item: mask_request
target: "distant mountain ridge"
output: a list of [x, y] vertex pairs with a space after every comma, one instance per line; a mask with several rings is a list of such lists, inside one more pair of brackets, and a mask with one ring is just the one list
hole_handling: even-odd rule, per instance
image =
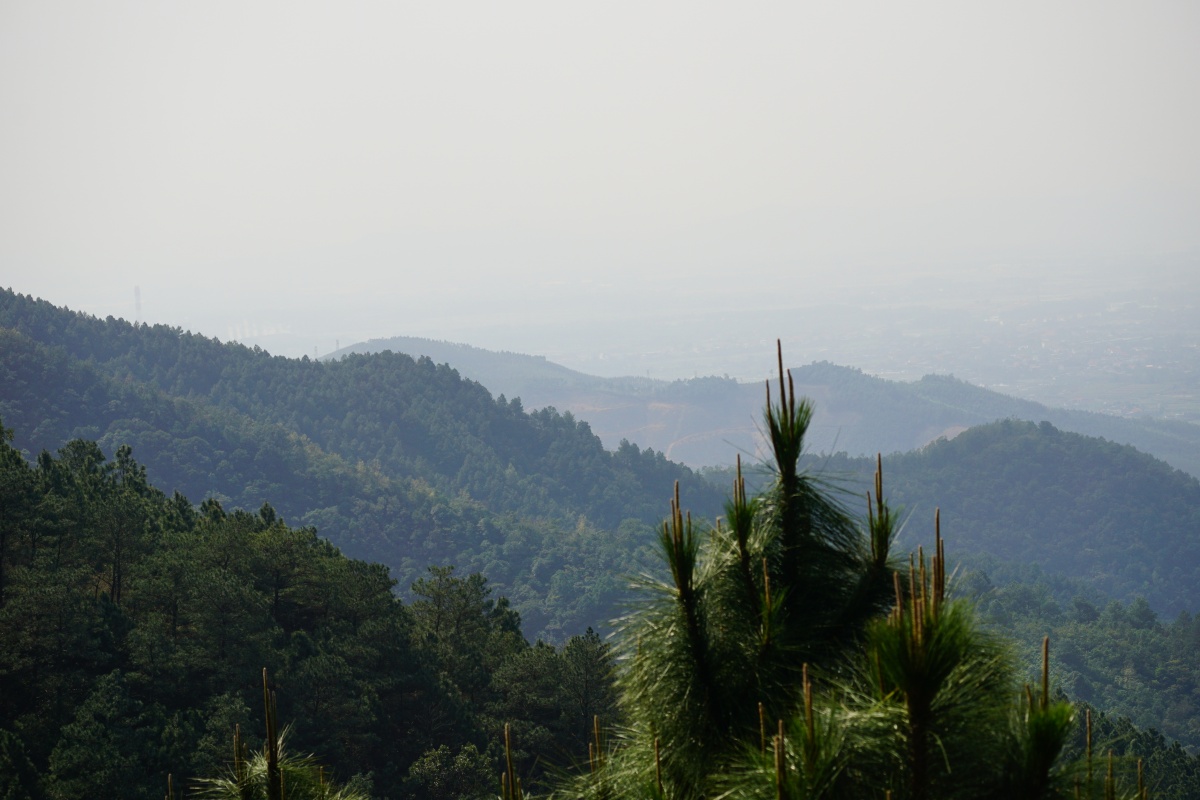
[[[471, 346], [410, 337], [373, 340], [338, 350], [325, 358], [390, 350], [443, 361], [497, 394], [520, 398], [527, 408], [553, 407], [584, 419], [609, 449], [617, 447], [623, 438], [693, 467], [729, 464], [737, 453], [754, 456], [760, 447], [759, 424], [764, 387], [715, 376], [670, 382], [639, 377], [605, 378], [583, 374], [536, 356], [495, 352]], [[1047, 421], [1062, 429], [1133, 446], [1195, 476], [1200, 476], [1200, 426], [1185, 422], [1143, 418], [1132, 419], [1082, 411], [1052, 408], [969, 384], [951, 376], [929, 375], [910, 383], [877, 378], [853, 368], [822, 362], [791, 368], [797, 392], [815, 399], [817, 408], [810, 435], [810, 449], [817, 452], [846, 452], [852, 455], [909, 451], [977, 425], [1011, 418], [1036, 422]]]
[[[657, 566], [652, 547], [673, 483], [680, 481], [683, 505], [702, 526], [719, 515], [730, 477], [709, 469], [709, 479], [628, 442], [606, 452], [590, 426], [569, 412], [526, 411], [517, 400], [498, 398], [445, 364], [397, 353], [346, 356], [327, 363], [282, 357], [169, 328], [98, 319], [0, 290], [0, 419], [30, 456], [78, 437], [99, 441], [108, 453], [127, 443], [160, 488], [253, 511], [267, 501], [293, 524], [311, 526], [351, 555], [384, 562], [405, 588], [430, 565], [455, 564], [463, 572], [480, 571], [519, 609], [529, 634], [559, 639], [612, 618], [629, 587], [623, 576]], [[942, 505], [945, 533], [963, 555], [978, 551], [1080, 577], [1111, 595], [1146, 594], [1161, 612], [1200, 607], [1200, 494], [1195, 479], [1131, 448], [1037, 424], [1009, 420], [885, 459], [885, 491], [924, 520], [903, 536], [903, 548], [922, 540], [933, 505]], [[903, 448], [884, 436], [889, 425], [906, 427], [899, 439], [962, 419], [961, 407], [990, 395], [944, 377], [900, 385], [827, 363], [797, 369], [796, 391], [833, 410], [821, 423], [842, 430], [840, 443], [878, 431], [884, 453]], [[629, 390], [652, 392], [642, 405], [692, 404], [699, 413], [714, 397], [762, 408], [763, 389], [714, 377], [663, 385], [636, 379]], [[857, 477], [870, 468], [868, 459], [819, 455], [822, 428], [814, 427], [812, 468], [847, 478], [847, 503], [862, 503]], [[938, 397], [958, 393], [939, 406], [917, 393], [922, 386]]]
[[[884, 486], [888, 498], [909, 517], [896, 543], [902, 553], [933, 545], [933, 511], [940, 509], [941, 529], [955, 561], [964, 554], [985, 554], [1006, 563], [1042, 568], [1047, 573], [1081, 579], [1101, 595], [1129, 600], [1142, 596], [1168, 618], [1197, 609], [1200, 593], [1200, 480], [1132, 447], [1058, 429], [1050, 423], [1004, 420], [972, 428], [951, 440], [939, 440], [920, 450], [884, 457]], [[812, 456], [809, 464], [861, 493], [870, 487], [876, 459]]]
[[[634, 566], [633, 554], [653, 541], [653, 527], [665, 514], [677, 480], [697, 513], [709, 518], [719, 513], [724, 493], [690, 470], [632, 445], [607, 452], [585, 423], [547, 409], [526, 414], [519, 402], [495, 401], [483, 387], [446, 366], [400, 354], [355, 356], [330, 363], [285, 358], [170, 328], [94, 318], [7, 291], [0, 291], [0, 422], [16, 431], [15, 444], [33, 456], [43, 449], [54, 451], [75, 437], [98, 441], [110, 453], [128, 443], [164, 491], [178, 490], [197, 502], [207, 497], [252, 511], [268, 500], [292, 524], [312, 525], [350, 555], [387, 563], [405, 588], [430, 565], [454, 564], [464, 571], [481, 570], [520, 608], [532, 633], [570, 635], [609, 615], [621, 572]], [[548, 607], [553, 586], [569, 582], [593, 575], [578, 592], [561, 595]]]

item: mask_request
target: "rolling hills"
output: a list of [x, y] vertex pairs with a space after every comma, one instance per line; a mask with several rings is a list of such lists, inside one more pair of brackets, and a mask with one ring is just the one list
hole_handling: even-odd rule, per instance
[[[758, 425], [763, 399], [762, 384], [743, 384], [728, 378], [706, 377], [671, 382], [640, 378], [601, 378], [580, 373], [536, 356], [493, 352], [464, 345], [407, 337], [367, 341], [335, 352], [329, 358], [391, 350], [444, 362], [497, 393], [519, 398], [530, 408], [554, 407], [586, 420], [608, 448], [617, 447], [623, 438], [666, 454], [668, 458], [697, 467], [731, 463], [736, 453], [755, 454], [759, 446]], [[1180, 421], [1122, 417], [1075, 410], [1057, 409], [990, 391], [947, 376], [929, 375], [914, 383], [881, 379], [852, 368], [821, 362], [792, 368], [797, 391], [818, 402], [810, 436], [810, 449], [820, 452], [844, 451], [853, 455], [902, 452], [918, 448], [942, 436], [951, 436], [970, 427], [1008, 418], [1051, 423], [1061, 429], [1132, 445], [1196, 476], [1200, 476], [1200, 426]]]
[[[897, 545], [900, 552], [932, 547], [934, 508], [941, 510], [941, 531], [952, 554], [983, 555], [1004, 562], [1039, 568], [1048, 574], [1082, 581], [1098, 598], [1145, 599], [1160, 613], [1168, 617], [1200, 608], [1196, 585], [1200, 577], [1200, 481], [1134, 448], [1061, 430], [1050, 424], [1005, 420], [970, 429], [951, 440], [941, 439], [924, 448], [884, 458], [885, 489], [890, 499], [911, 515]], [[874, 459], [840, 456], [813, 460], [828, 476], [865, 491], [875, 466]]]
[[[30, 457], [77, 437], [98, 441], [106, 452], [128, 443], [160, 488], [252, 510], [269, 501], [291, 524], [312, 526], [352, 556], [381, 561], [406, 587], [432, 564], [455, 564], [462, 572], [481, 571], [521, 612], [528, 632], [558, 639], [610, 618], [625, 590], [623, 574], [653, 566], [654, 531], [675, 480], [696, 520], [712, 520], [720, 511], [727, 476], [710, 469], [707, 478], [627, 441], [607, 451], [588, 421], [547, 408], [528, 413], [519, 400], [498, 396], [433, 359], [390, 352], [348, 355], [325, 362], [286, 358], [170, 328], [96, 319], [10, 292], [0, 294], [0, 417]], [[1007, 421], [977, 428], [886, 459], [887, 491], [917, 515], [900, 547], [916, 546], [937, 504], [954, 553], [982, 553], [1087, 580], [1109, 597], [1146, 596], [1161, 614], [1200, 608], [1200, 490], [1195, 479], [1131, 448], [1044, 424]], [[836, 426], [841, 455], [812, 457], [810, 464], [846, 482], [852, 507], [869, 460], [847, 455], [852, 434], [864, 449], [868, 433], [877, 432], [883, 452], [907, 450], [956, 427], [966, 408], [994, 401], [991, 395], [951, 379], [930, 378], [912, 385], [881, 381], [844, 368], [818, 364], [796, 370], [796, 391], [814, 398], [818, 411], [810, 451]], [[752, 410], [762, 390], [719, 378], [662, 386], [633, 380], [622, 390], [654, 399], [659, 391], [714, 409], [713, 395]], [[549, 366], [561, 381], [588, 381]], [[538, 361], [518, 356], [515, 367]]]
[[[350, 359], [333, 364], [282, 358], [161, 326], [135, 326], [118, 319], [99, 320], [5, 291], [0, 296], [0, 421], [16, 431], [15, 445], [33, 456], [77, 438], [97, 440], [108, 453], [128, 443], [162, 489], [252, 510], [269, 501], [290, 523], [313, 526], [350, 555], [386, 563], [405, 588], [432, 564], [455, 564], [463, 571], [485, 570], [495, 586], [513, 600], [531, 632], [556, 637], [576, 633], [608, 615], [623, 567], [653, 540], [652, 527], [663, 514], [676, 480], [684, 486], [698, 513], [710, 518], [718, 512], [723, 493], [687, 468], [631, 445], [609, 452], [580, 420], [548, 410], [525, 413], [518, 402], [495, 401], [483, 387], [432, 361], [391, 354]], [[550, 607], [556, 587], [583, 580], [589, 588], [560, 595]]]

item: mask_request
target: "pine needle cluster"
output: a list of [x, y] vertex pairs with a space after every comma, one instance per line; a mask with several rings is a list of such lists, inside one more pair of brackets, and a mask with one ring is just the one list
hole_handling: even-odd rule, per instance
[[1048, 666], [1038, 689], [1021, 686], [1010, 648], [981, 627], [970, 604], [948, 595], [945, 551], [936, 517], [934, 555], [918, 552], [903, 564], [891, 554], [900, 519], [884, 498], [881, 461], [863, 519], [852, 515], [827, 483], [799, 467], [813, 406], [796, 394], [780, 352], [778, 392], [768, 384], [764, 435], [771, 449], [773, 482], [761, 496], [748, 498], [740, 464], [724, 517], [711, 527], [700, 527], [683, 509], [677, 488], [658, 540], [670, 580], [641, 576], [642, 602], [618, 623], [619, 687], [627, 724], [602, 740], [599, 727], [588, 773], [564, 782], [555, 798], [652, 798], [656, 800], [870, 798], [909, 800], [997, 798], [1146, 797], [1144, 783], [1123, 793], [1091, 765], [1064, 764], [1060, 755], [1077, 719], [1070, 703], [1051, 697]]
[[[278, 725], [276, 695], [268, 680], [267, 670], [263, 669], [264, 712], [266, 727], [266, 738], [262, 750], [250, 752], [243, 741], [240, 726], [235, 728], [233, 736], [233, 762], [227, 776], [198, 780], [194, 796], [216, 800], [369, 800], [368, 795], [352, 787], [339, 787], [331, 782], [319, 762], [312, 756], [292, 754], [286, 746], [287, 728], [280, 729]], [[173, 790], [168, 788], [168, 800], [174, 800]]]

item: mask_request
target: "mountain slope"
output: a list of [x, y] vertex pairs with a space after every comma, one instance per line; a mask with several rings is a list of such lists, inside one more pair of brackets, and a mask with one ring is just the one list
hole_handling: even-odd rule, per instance
[[[119, 320], [99, 320], [0, 291], [0, 419], [16, 431], [16, 445], [30, 453], [57, 449], [76, 436], [98, 440], [107, 452], [129, 443], [163, 489], [253, 510], [268, 500], [293, 524], [313, 525], [350, 555], [385, 562], [405, 588], [431, 564], [455, 564], [463, 571], [482, 570], [524, 615], [529, 632], [561, 638], [611, 616], [624, 587], [616, 576], [637, 567], [678, 479], [703, 516], [716, 515], [723, 492], [658, 454], [628, 445], [608, 453], [584, 423], [548, 410], [526, 415], [517, 402], [500, 402], [447, 367], [395, 354], [357, 357], [331, 364], [282, 358], [163, 327], [134, 326]], [[575, 582], [586, 584], [578, 591], [563, 591]]]
[[[397, 337], [366, 342], [337, 351], [329, 358], [386, 350], [426, 356], [449, 364], [496, 393], [519, 398], [531, 408], [553, 407], [585, 419], [609, 448], [626, 439], [695, 467], [732, 463], [735, 453], [755, 454], [760, 446], [758, 425], [763, 399], [763, 386], [714, 377], [671, 382], [641, 378], [602, 378], [573, 371], [539, 357], [489, 351], [467, 346], [410, 337]], [[853, 455], [907, 451], [973, 426], [1008, 418], [1050, 422], [1057, 427], [1134, 446], [1192, 474], [1200, 476], [1200, 427], [1186, 422], [1142, 418], [1132, 419], [1081, 411], [1057, 409], [977, 387], [948, 376], [931, 375], [910, 383], [881, 379], [854, 369], [823, 362], [792, 368], [797, 391], [818, 401], [810, 437], [811, 450], [826, 452], [845, 451]]]
[[[1051, 573], [1083, 579], [1098, 593], [1128, 600], [1142, 595], [1166, 616], [1200, 607], [1200, 481], [1135, 448], [1096, 437], [1096, 431], [1149, 441], [1157, 434], [1165, 445], [1184, 448], [1194, 426], [1129, 420], [1085, 412], [1056, 410], [975, 387], [951, 377], [929, 376], [913, 384], [883, 380], [823, 362], [792, 370], [797, 392], [816, 401], [808, 451], [832, 450], [885, 453], [885, 487], [892, 499], [915, 513], [900, 548], [907, 550], [931, 538], [933, 508], [942, 507], [943, 530], [956, 554], [988, 554], [1006, 561], [1040, 566]], [[623, 396], [649, 407], [671, 400], [692, 402], [688, 412], [699, 415], [699, 408], [742, 408], [747, 421], [763, 404], [762, 390], [717, 378], [672, 384], [645, 382]], [[862, 497], [874, 468], [874, 458], [810, 457], [809, 465], [847, 483], [851, 497]], [[558, 372], [531, 358], [525, 366], [545, 386]], [[596, 380], [576, 374], [566, 376], [599, 397]], [[717, 486], [729, 486], [732, 475], [720, 470], [712, 472]], [[486, 362], [486, 351], [475, 351], [472, 358]]]
[[[1039, 568], [1050, 574], [1083, 580], [1097, 595], [1128, 600], [1144, 596], [1158, 612], [1169, 617], [1200, 609], [1200, 481], [1134, 448], [1060, 430], [1049, 424], [1006, 420], [970, 429], [951, 440], [939, 440], [918, 451], [883, 457], [886, 496], [911, 515], [896, 547], [901, 552], [932, 547], [934, 509], [941, 509], [941, 531], [953, 557], [985, 555], [1005, 562]], [[875, 459], [843, 456], [810, 456], [808, 462], [860, 498], [870, 486]]]
[[[606, 453], [585, 424], [548, 410], [526, 415], [515, 401], [500, 401], [450, 368], [396, 354], [351, 356], [331, 364], [285, 359], [167, 329], [96, 320], [0, 293], [0, 321], [36, 332], [54, 347], [11, 330], [0, 340], [3, 374], [0, 414], [29, 451], [56, 447], [72, 435], [97, 438], [108, 448], [127, 442], [168, 491], [177, 487], [196, 499], [215, 494], [251, 510], [267, 499], [292, 521], [315, 526], [352, 555], [383, 560], [405, 585], [434, 562], [481, 570], [523, 611], [532, 632], [572, 633], [607, 616], [621, 593], [619, 576], [644, 563], [673, 480], [681, 480], [683, 501], [698, 521], [715, 518], [728, 480], [722, 475], [715, 487], [661, 457], [628, 444]], [[981, 552], [1088, 579], [1111, 596], [1145, 595], [1161, 613], [1200, 609], [1200, 501], [1196, 480], [1129, 448], [1035, 424], [1005, 421], [885, 461], [886, 487], [895, 500], [917, 511], [911, 542], [922, 541], [935, 504], [944, 509], [944, 531], [958, 553]], [[863, 433], [920, 416], [930, 431], [949, 424], [986, 394], [951, 379], [928, 379], [913, 385], [879, 381], [854, 370], [819, 364], [797, 370], [796, 392], [813, 396], [819, 409], [848, 399], [824, 420]], [[810, 462], [850, 479], [870, 473], [870, 461], [842, 455]], [[739, 394], [753, 389], [718, 379], [682, 383], [671, 391]], [[851, 502], [859, 502], [861, 484], [851, 484]], [[921, 412], [942, 397], [939, 414]], [[829, 430], [815, 427], [816, 442]]]
[[161, 326], [134, 326], [121, 320], [99, 320], [6, 292], [0, 292], [0, 324], [43, 344], [62, 348], [69, 357], [93, 364], [96, 370], [117, 380], [142, 384], [166, 394], [282, 427], [353, 463], [375, 465], [388, 476], [422, 480], [448, 495], [463, 492], [494, 511], [574, 519], [579, 515], [611, 528], [630, 516], [647, 522], [659, 519], [676, 479], [708, 513], [717, 513], [721, 497], [689, 470], [670, 464], [656, 454], [628, 448], [607, 452], [585, 422], [545, 409], [527, 415], [519, 402], [494, 401], [486, 389], [444, 365], [393, 353], [352, 357], [329, 363], [283, 358]]

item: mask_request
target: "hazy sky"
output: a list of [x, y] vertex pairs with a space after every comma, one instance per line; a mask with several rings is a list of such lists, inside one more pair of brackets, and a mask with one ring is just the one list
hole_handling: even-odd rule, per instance
[[1142, 256], [1200, 252], [1200, 2], [1140, 2], [716, 3], [448, 2], [3, 2], [0, 24], [0, 284], [99, 315], [134, 316], [133, 287], [141, 287], [143, 316], [227, 339], [279, 332], [282, 352], [395, 334], [448, 338], [483, 346], [531, 349], [516, 332], [536, 318], [541, 332], [618, 316], [629, 325], [680, 305], [717, 312], [721, 298], [735, 297], [743, 315], [757, 303], [820, 297], [833, 288], [939, 270], [965, 275], [1003, 263], [1018, 271], [1055, 259], [1135, 265]]

